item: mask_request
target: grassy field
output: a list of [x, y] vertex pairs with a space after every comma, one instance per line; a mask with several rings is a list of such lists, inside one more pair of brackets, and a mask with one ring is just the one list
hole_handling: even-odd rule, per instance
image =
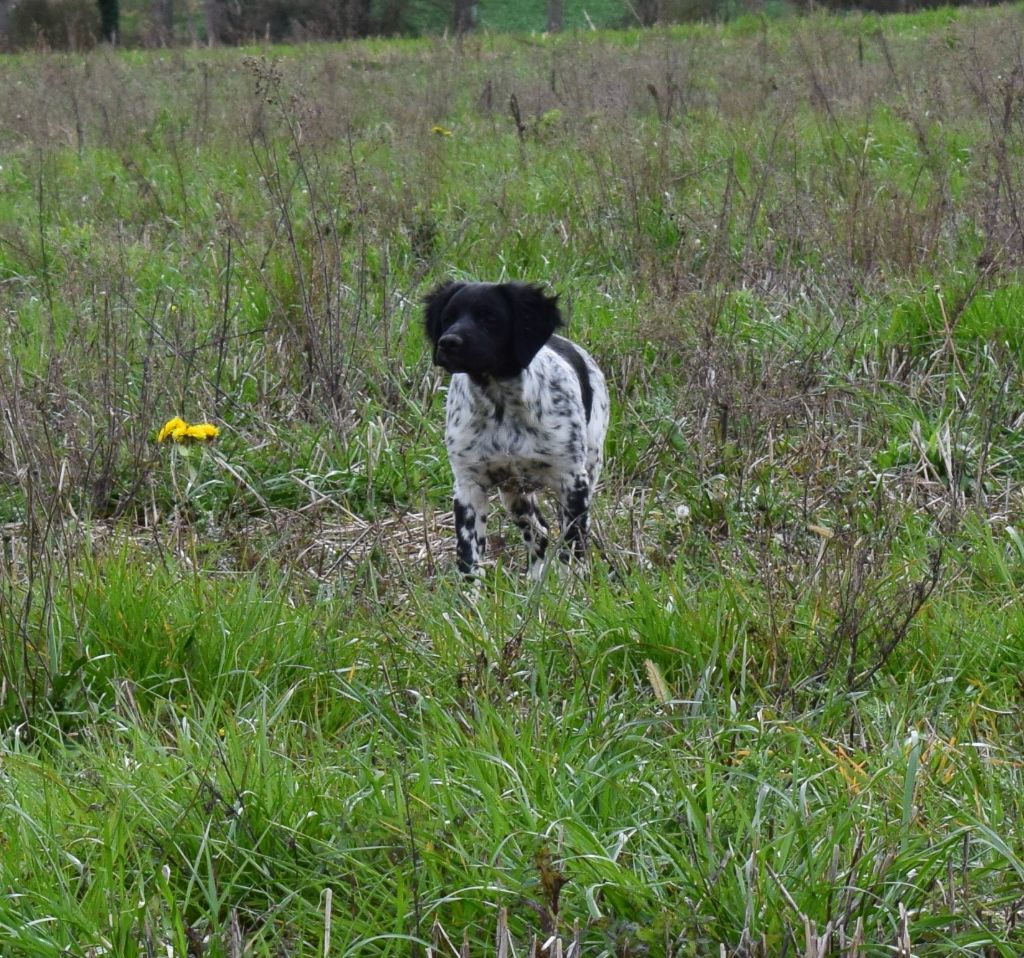
[[[396, 4], [388, 0], [375, 0], [371, 5], [371, 19], [378, 24], [391, 24], [385, 30], [397, 29], [410, 35], [421, 36], [441, 35], [452, 30], [452, 0], [401, 0]], [[484, 32], [502, 32], [543, 33], [547, 28], [547, 0], [483, 0], [476, 3], [475, 29]], [[643, 22], [635, 4], [614, 0], [563, 0], [563, 29], [568, 32], [641, 26]], [[128, 46], [164, 46], [154, 35], [153, 6], [151, 0], [120, 0], [120, 35]], [[174, 5], [174, 34], [182, 41], [188, 38], [201, 44], [205, 43], [206, 31], [202, 4], [183, 3]], [[316, 35], [317, 25], [298, 13], [293, 25], [300, 35]], [[784, 16], [787, 11], [782, 0], [770, 0], [764, 8], [771, 16]], [[731, 5], [723, 4], [717, 10], [723, 19], [735, 16], [743, 7], [738, 0]], [[294, 13], [293, 4], [282, 3], [276, 12], [272, 4], [263, 7], [279, 15], [287, 10]], [[689, 14], [695, 19], [711, 9], [694, 4]], [[267, 26], [261, 23], [255, 35], [261, 39]], [[686, 10], [681, 5], [674, 10], [677, 16], [685, 16]], [[25, 41], [30, 44], [34, 35], [30, 31]]]
[[[879, 19], [857, 17], [543, 38], [481, 36], [297, 48], [13, 57], [0, 61], [0, 954], [8, 957], [450, 955], [527, 954], [533, 939], [589, 956], [1016, 956], [1024, 951], [1024, 432], [1024, 15], [1014, 7]], [[592, 562], [530, 588], [516, 531], [498, 523], [483, 589], [472, 599], [454, 573], [441, 377], [425, 354], [418, 303], [431, 284], [445, 277], [543, 279], [560, 292], [571, 331], [606, 369], [615, 403]], [[154, 441], [172, 415], [222, 427], [214, 444], [183, 451]]]
[[[477, 29], [499, 31], [543, 32], [547, 26], [547, 0], [485, 0], [477, 3]], [[595, 28], [620, 28], [626, 25], [639, 26], [640, 22], [636, 9], [618, 0], [563, 0], [563, 28], [567, 31], [589, 30]], [[422, 34], [443, 33], [451, 21], [451, 4], [432, 0], [409, 0], [405, 7], [407, 23]]]

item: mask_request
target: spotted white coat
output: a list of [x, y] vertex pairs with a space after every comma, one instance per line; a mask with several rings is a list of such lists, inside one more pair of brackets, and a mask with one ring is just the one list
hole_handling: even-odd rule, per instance
[[[459, 300], [448, 285], [428, 297], [428, 333], [435, 345], [435, 359], [454, 371], [447, 394], [445, 442], [455, 479], [454, 504], [459, 568], [468, 573], [475, 569], [486, 544], [489, 492], [495, 487], [528, 546], [530, 576], [541, 574], [550, 531], [536, 503], [539, 490], [552, 491], [559, 505], [562, 535], [568, 548], [582, 556], [588, 531], [588, 510], [601, 472], [604, 442], [609, 423], [609, 396], [604, 374], [586, 351], [535, 322], [532, 327], [543, 342], [519, 371], [501, 368], [498, 376], [481, 369], [514, 347], [516, 326], [532, 321], [521, 312], [555, 304], [532, 286], [475, 284]], [[449, 291], [447, 317], [438, 306], [442, 291]], [[513, 303], [510, 311], [499, 308], [505, 299]], [[506, 325], [512, 327], [512, 339], [506, 342]], [[555, 309], [552, 327], [561, 320]], [[503, 294], [501, 301], [494, 299], [495, 290]]]

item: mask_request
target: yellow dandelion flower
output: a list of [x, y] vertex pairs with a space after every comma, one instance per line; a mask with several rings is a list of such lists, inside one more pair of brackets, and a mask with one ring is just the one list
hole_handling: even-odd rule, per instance
[[452, 135], [452, 131], [451, 130], [439, 125], [434, 125], [432, 128], [432, 133], [439, 136], [448, 137]]
[[161, 443], [170, 438], [177, 442], [182, 441], [188, 428], [187, 423], [179, 417], [174, 417], [165, 423], [158, 434], [157, 441]]
[[219, 435], [220, 429], [209, 423], [205, 423], [190, 425], [179, 417], [174, 417], [163, 426], [157, 437], [157, 441], [162, 443], [168, 439], [180, 444], [195, 441], [206, 442], [211, 441]]
[[189, 425], [185, 431], [185, 437], [189, 439], [193, 439], [206, 442], [211, 441], [219, 435], [220, 429], [212, 424], [206, 423]]

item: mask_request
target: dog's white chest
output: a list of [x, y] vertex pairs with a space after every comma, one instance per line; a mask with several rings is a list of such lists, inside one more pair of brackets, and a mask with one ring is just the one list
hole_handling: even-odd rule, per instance
[[568, 418], [553, 417], [537, 404], [523, 401], [493, 403], [487, 398], [473, 392], [473, 387], [457, 375], [452, 381], [447, 402], [446, 446], [454, 471], [486, 487], [511, 483], [525, 488], [557, 485], [557, 479], [583, 459], [583, 436]]

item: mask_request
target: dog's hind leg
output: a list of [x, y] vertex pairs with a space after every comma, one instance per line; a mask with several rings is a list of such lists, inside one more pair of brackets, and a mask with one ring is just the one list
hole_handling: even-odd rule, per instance
[[582, 471], [566, 477], [559, 492], [559, 499], [561, 506], [562, 532], [566, 544], [577, 558], [582, 558], [585, 553], [588, 533], [588, 518], [591, 489], [586, 473]]
[[541, 513], [537, 504], [536, 495], [513, 487], [499, 489], [502, 501], [516, 526], [520, 529], [528, 551], [528, 569], [531, 577], [538, 577], [543, 567], [543, 562], [548, 540], [548, 526]]

